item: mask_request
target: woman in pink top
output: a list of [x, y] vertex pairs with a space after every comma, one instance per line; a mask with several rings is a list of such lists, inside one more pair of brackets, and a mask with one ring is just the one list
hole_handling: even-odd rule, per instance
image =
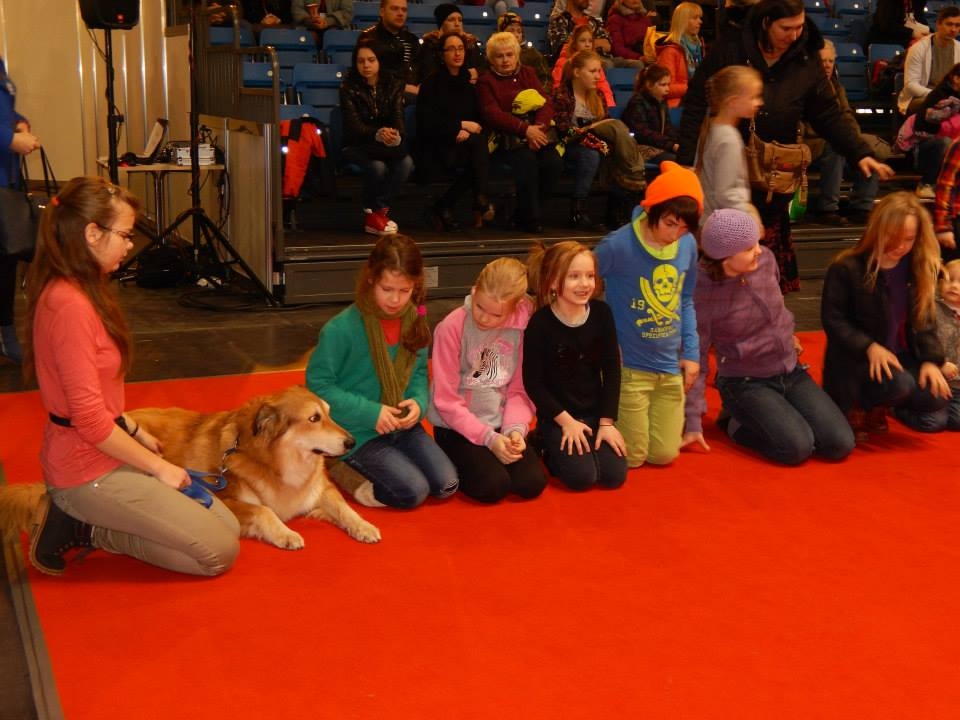
[[130, 249], [138, 203], [128, 192], [100, 178], [80, 177], [68, 182], [43, 214], [35, 258], [27, 275], [28, 340], [24, 372], [36, 375], [42, 401], [49, 414], [40, 457], [47, 491], [39, 507], [31, 535], [30, 560], [39, 571], [58, 576], [65, 568], [64, 553], [75, 547], [92, 547], [131, 556], [164, 568], [197, 575], [219, 575], [231, 566], [239, 551], [239, 525], [230, 511], [216, 498], [209, 510], [177, 490], [191, 483], [187, 471], [163, 459], [159, 441], [124, 414], [124, 376], [130, 364], [132, 343], [127, 324], [108, 282]]

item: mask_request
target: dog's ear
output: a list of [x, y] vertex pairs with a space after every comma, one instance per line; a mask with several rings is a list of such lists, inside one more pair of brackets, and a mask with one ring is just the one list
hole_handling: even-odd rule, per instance
[[258, 410], [254, 420], [252, 431], [254, 436], [264, 435], [268, 441], [272, 441], [283, 434], [289, 426], [289, 422], [279, 410], [278, 408], [268, 403], [264, 403]]

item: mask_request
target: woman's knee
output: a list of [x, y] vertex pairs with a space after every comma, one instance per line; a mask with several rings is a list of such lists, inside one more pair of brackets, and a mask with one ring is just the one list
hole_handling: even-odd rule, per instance
[[510, 492], [511, 484], [509, 474], [504, 470], [500, 472], [490, 473], [483, 476], [465, 476], [461, 478], [460, 487], [460, 492], [475, 501], [487, 504], [492, 504], [500, 501]]
[[208, 540], [207, 545], [207, 554], [205, 558], [199, 560], [199, 564], [202, 574], [209, 576], [217, 576], [227, 571], [235, 563], [240, 551], [239, 537], [225, 525], [222, 530]]

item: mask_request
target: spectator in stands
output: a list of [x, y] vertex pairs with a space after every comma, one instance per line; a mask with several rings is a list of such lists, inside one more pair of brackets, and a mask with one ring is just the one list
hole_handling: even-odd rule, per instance
[[409, 100], [415, 98], [419, 84], [418, 74], [420, 46], [420, 40], [406, 28], [406, 20], [408, 11], [407, 0], [380, 0], [380, 20], [374, 25], [361, 32], [361, 39], [372, 39], [380, 46], [376, 53], [378, 58], [382, 58], [382, 69], [384, 73], [393, 74], [404, 82], [404, 90]]
[[[945, 354], [936, 333], [936, 289], [940, 262], [937, 244], [929, 214], [912, 193], [896, 192], [883, 197], [872, 213], [867, 228], [856, 246], [840, 253], [826, 271], [821, 302], [821, 318], [827, 341], [823, 370], [823, 387], [843, 412], [860, 440], [869, 432], [886, 432], [888, 407], [906, 409], [921, 414], [945, 409], [951, 398], [950, 388], [941, 370]], [[899, 415], [902, 421], [909, 422], [909, 415]]]
[[340, 89], [340, 103], [343, 116], [343, 145], [342, 156], [345, 163], [359, 165], [363, 172], [364, 232], [379, 235], [398, 233], [397, 223], [387, 217], [392, 197], [410, 174], [413, 164], [402, 143], [404, 136], [403, 82], [393, 75], [381, 72], [377, 53], [381, 48], [374, 39], [361, 37], [354, 50], [351, 68]]
[[672, 17], [670, 32], [656, 43], [656, 51], [657, 63], [669, 69], [671, 74], [671, 85], [667, 100], [668, 107], [678, 107], [687, 91], [690, 80], [704, 59], [705, 46], [700, 36], [700, 30], [703, 20], [703, 11], [700, 5], [692, 2], [682, 2], [675, 7]]
[[[893, 176], [892, 169], [876, 160], [869, 145], [861, 137], [859, 128], [852, 118], [844, 114], [829, 82], [823, 72], [818, 53], [822, 43], [822, 37], [814, 25], [806, 19], [802, 0], [761, 0], [750, 16], [750, 23], [741, 36], [714, 46], [693, 78], [685, 97], [680, 129], [679, 163], [692, 165], [701, 126], [707, 110], [705, 83], [719, 69], [728, 65], [750, 65], [760, 71], [764, 81], [764, 106], [756, 116], [756, 133], [761, 140], [796, 143], [798, 124], [804, 119], [839, 152], [867, 175], [879, 172], [881, 180]], [[799, 288], [799, 275], [793, 248], [788, 208], [792, 195], [775, 195], [768, 201], [766, 191], [753, 191], [753, 203], [760, 213], [765, 232], [764, 244], [771, 248], [778, 260], [782, 287], [785, 293]]]
[[[588, 25], [576, 26], [565, 44], [555, 64], [551, 75], [553, 88], [558, 86], [561, 81], [565, 65], [568, 59], [578, 52], [594, 52], [595, 42], [591, 29]], [[614, 107], [616, 103], [611, 86], [607, 80], [601, 63], [600, 75], [598, 81], [598, 88], [607, 107]]]
[[[960, 62], [960, 44], [956, 40], [960, 30], [960, 7], [950, 5], [942, 8], [938, 13], [935, 32], [917, 41], [908, 49], [904, 65], [904, 86], [898, 98], [898, 108], [903, 115], [914, 114], [920, 107], [925, 97], [943, 78], [953, 66]], [[941, 162], [949, 142], [941, 138], [931, 138], [919, 143], [917, 162], [922, 176], [915, 192], [923, 199], [932, 199], [934, 195], [934, 185]]]
[[[925, 11], [925, 0], [876, 0], [871, 24], [867, 38], [867, 43], [882, 43], [897, 44], [907, 47], [912, 41], [923, 37], [929, 33]], [[908, 28], [907, 22], [912, 23]]]
[[624, 123], [633, 134], [636, 142], [641, 148], [641, 154], [650, 162], [658, 164], [666, 160], [675, 161], [678, 148], [678, 133], [671, 120], [666, 100], [671, 80], [670, 71], [662, 65], [653, 64], [638, 72], [635, 82], [634, 91], [621, 117]]
[[291, 7], [291, 15], [296, 24], [321, 33], [327, 29], [334, 28], [347, 28], [351, 25], [353, 17], [353, 0], [292, 0]]
[[542, 231], [542, 203], [550, 195], [562, 169], [562, 160], [556, 150], [552, 125], [554, 112], [552, 104], [542, 95], [543, 87], [532, 69], [520, 64], [520, 48], [516, 36], [508, 31], [492, 35], [488, 41], [486, 51], [490, 71], [480, 76], [477, 87], [483, 125], [497, 134], [495, 155], [511, 166], [517, 189], [516, 221], [525, 232], [537, 233]]
[[419, 78], [422, 80], [446, 65], [446, 60], [443, 56], [441, 44], [442, 36], [451, 33], [459, 34], [464, 42], [466, 55], [462, 66], [469, 76], [471, 82], [475, 83], [478, 76], [479, 58], [479, 43], [476, 37], [463, 31], [463, 15], [458, 6], [451, 3], [444, 3], [434, 7], [434, 15], [438, 28], [423, 35], [420, 56]]
[[[819, 154], [820, 177], [819, 188], [818, 222], [835, 226], [847, 226], [851, 224], [865, 224], [879, 190], [879, 177], [875, 174], [868, 177], [851, 168], [853, 187], [846, 217], [839, 213], [839, 200], [841, 183], [848, 164], [845, 158], [834, 150], [830, 144], [822, 141], [813, 132], [813, 139], [808, 135], [804, 138], [812, 150], [822, 148]], [[824, 46], [819, 52], [824, 72], [830, 80], [843, 113], [856, 122], [855, 114], [850, 106], [836, 70], [836, 50], [832, 40], [824, 39]], [[861, 134], [875, 150], [882, 146], [880, 139], [873, 135]], [[812, 142], [814, 137], [819, 142]]]
[[610, 36], [613, 57], [620, 59], [617, 63], [621, 66], [641, 67], [643, 63], [643, 45], [648, 27], [656, 23], [657, 12], [653, 0], [614, 0], [606, 17], [606, 28]]
[[612, 50], [609, 36], [602, 20], [585, 13], [589, 5], [589, 0], [567, 0], [566, 9], [562, 12], [551, 16], [548, 26], [547, 35], [547, 42], [552, 58], [556, 60], [575, 27], [582, 25], [589, 25], [594, 39], [594, 50], [603, 57], [609, 57]]
[[960, 137], [951, 143], [944, 157], [936, 186], [933, 215], [934, 227], [941, 250], [941, 258], [946, 262], [960, 257], [956, 241], [959, 232], [958, 221], [960, 214]]
[[716, 40], [718, 44], [739, 36], [745, 27], [750, 10], [760, 0], [725, 0], [723, 6], [719, 11]]
[[932, 135], [939, 135], [952, 139], [957, 136], [957, 121], [956, 117], [960, 108], [960, 62], [952, 67], [936, 86], [925, 96], [914, 118], [914, 132]]
[[549, 91], [551, 84], [550, 70], [548, 62], [541, 52], [530, 42], [525, 40], [524, 30], [521, 16], [512, 12], [508, 12], [499, 16], [497, 22], [497, 32], [510, 32], [515, 35], [521, 47], [521, 53], [520, 60], [521, 64], [532, 68], [545, 89]]
[[494, 218], [494, 208], [487, 197], [489, 155], [486, 134], [480, 123], [480, 110], [475, 88], [465, 65], [466, 39], [460, 33], [444, 33], [439, 40], [443, 61], [441, 68], [423, 80], [417, 102], [416, 164], [420, 178], [426, 181], [443, 176], [452, 171], [457, 173], [455, 180], [430, 211], [431, 219], [437, 229], [451, 232], [460, 229], [453, 215], [453, 208], [468, 188], [473, 187], [475, 222], [478, 226]]
[[[290, 25], [294, 24], [291, 0], [242, 0], [241, 4], [243, 19], [254, 25], [265, 26]], [[350, 3], [352, 8], [352, 0], [345, 0]]]

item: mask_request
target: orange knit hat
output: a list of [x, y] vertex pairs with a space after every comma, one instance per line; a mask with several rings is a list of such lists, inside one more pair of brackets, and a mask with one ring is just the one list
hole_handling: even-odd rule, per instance
[[660, 174], [648, 185], [644, 198], [641, 202], [641, 206], [647, 209], [673, 198], [685, 196], [690, 197], [697, 202], [699, 210], [703, 212], [703, 190], [695, 173], [671, 161], [665, 161], [660, 164]]

